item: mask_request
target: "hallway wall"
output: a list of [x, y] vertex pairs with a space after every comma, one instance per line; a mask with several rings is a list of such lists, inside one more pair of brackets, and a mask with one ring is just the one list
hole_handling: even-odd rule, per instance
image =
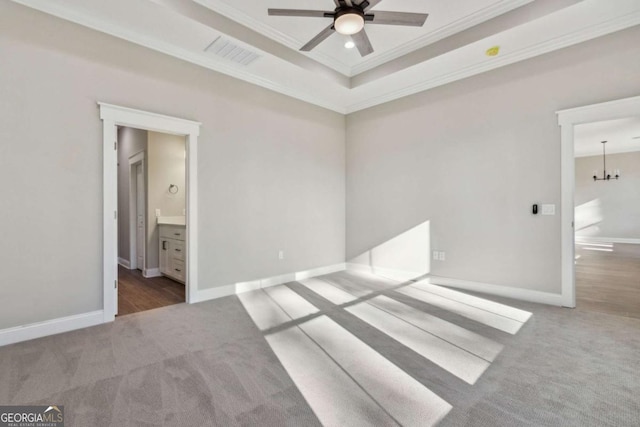
[[607, 154], [606, 158], [608, 166], [622, 170], [620, 180], [612, 180], [607, 182], [599, 181], [595, 182], [592, 178], [594, 169], [602, 173], [602, 156], [593, 156], [576, 158], [575, 165], [575, 176], [576, 236], [627, 239], [635, 239], [640, 241], [640, 152]]
[[[186, 144], [186, 137], [154, 132], [148, 132], [148, 155], [147, 184], [148, 188], [147, 199], [147, 269], [154, 269], [159, 267], [159, 228], [157, 222], [156, 209], [160, 210], [161, 216], [182, 216], [186, 206], [186, 158], [185, 154]], [[177, 193], [173, 194], [169, 192], [169, 185], [177, 185]]]
[[124, 260], [130, 261], [130, 224], [129, 187], [130, 173], [129, 158], [140, 152], [146, 151], [147, 143], [147, 131], [125, 127], [118, 127], [118, 209], [119, 213], [118, 220], [118, 257]]

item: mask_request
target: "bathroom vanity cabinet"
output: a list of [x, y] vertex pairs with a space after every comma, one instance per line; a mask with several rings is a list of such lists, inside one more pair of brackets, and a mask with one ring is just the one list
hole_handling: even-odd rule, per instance
[[159, 267], [162, 274], [182, 283], [185, 283], [186, 277], [185, 257], [186, 241], [186, 227], [182, 225], [175, 225], [159, 224], [159, 231], [160, 235], [159, 244]]

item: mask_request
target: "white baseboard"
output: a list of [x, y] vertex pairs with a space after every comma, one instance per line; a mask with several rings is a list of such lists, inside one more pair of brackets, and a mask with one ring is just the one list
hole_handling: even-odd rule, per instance
[[145, 269], [143, 272], [143, 277], [148, 278], [158, 277], [162, 276], [162, 275], [159, 268], [153, 268], [151, 269]]
[[640, 244], [640, 239], [630, 238], [617, 238], [599, 237], [577, 236], [575, 238], [576, 242], [582, 242], [605, 243], [610, 243], [631, 244]]
[[406, 281], [414, 279], [423, 276], [428, 273], [422, 272], [412, 272], [376, 267], [364, 264], [354, 263], [347, 263], [347, 269], [350, 270], [364, 272], [373, 274], [394, 280], [402, 281]]
[[99, 310], [92, 312], [64, 317], [36, 323], [0, 330], [0, 346], [6, 345], [52, 335], [97, 325], [104, 323], [104, 314], [103, 310]]
[[123, 258], [119, 257], [118, 260], [118, 264], [125, 268], [130, 269], [131, 269], [129, 261]]
[[530, 302], [539, 303], [556, 306], [562, 306], [562, 294], [555, 294], [533, 290], [483, 283], [433, 276], [429, 276], [429, 281], [434, 284], [493, 295]]
[[206, 301], [251, 291], [295, 281], [328, 274], [346, 269], [346, 265], [342, 263], [308, 270], [265, 278], [252, 281], [244, 282], [207, 289], [202, 290], [198, 290], [191, 302], [194, 303]]

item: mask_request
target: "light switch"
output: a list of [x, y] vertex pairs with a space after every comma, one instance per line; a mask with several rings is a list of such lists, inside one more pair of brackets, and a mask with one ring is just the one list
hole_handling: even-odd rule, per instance
[[553, 204], [543, 204], [541, 207], [541, 214], [544, 215], [555, 215], [555, 205]]

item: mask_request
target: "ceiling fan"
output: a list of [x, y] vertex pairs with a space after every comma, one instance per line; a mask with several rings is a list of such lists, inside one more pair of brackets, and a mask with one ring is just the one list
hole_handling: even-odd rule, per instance
[[374, 52], [372, 45], [365, 30], [365, 22], [369, 24], [410, 26], [419, 27], [423, 26], [429, 14], [398, 12], [376, 11], [369, 11], [383, 0], [334, 0], [336, 7], [333, 11], [302, 10], [294, 9], [268, 9], [268, 15], [274, 16], [332, 18], [332, 23], [299, 50], [304, 51], [310, 51], [335, 32], [345, 35], [351, 36], [354, 43], [362, 57], [366, 56]]

